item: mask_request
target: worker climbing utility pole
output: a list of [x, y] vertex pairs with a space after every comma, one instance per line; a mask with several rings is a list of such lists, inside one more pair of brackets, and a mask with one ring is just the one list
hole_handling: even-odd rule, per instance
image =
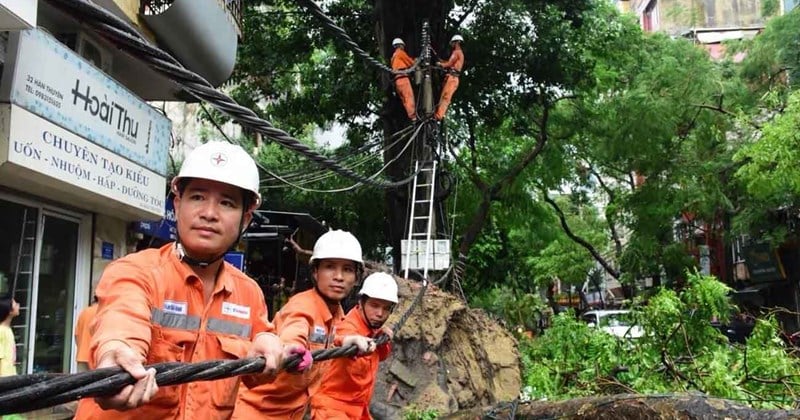
[[[411, 84], [409, 74], [403, 73], [399, 73], [394, 75], [395, 88], [409, 119], [413, 122], [417, 120], [414, 94]], [[395, 49], [391, 59], [391, 69], [397, 71], [404, 70], [410, 68], [414, 63], [414, 59], [408, 55], [405, 49], [405, 42], [400, 38], [395, 38], [392, 42], [393, 49]]]
[[444, 79], [444, 87], [442, 88], [441, 95], [434, 118], [440, 121], [443, 119], [454, 93], [458, 87], [460, 74], [465, 61], [463, 52], [461, 46], [464, 38], [460, 35], [456, 34], [450, 39], [451, 53], [450, 57], [447, 61], [443, 61], [438, 64], [447, 72]]

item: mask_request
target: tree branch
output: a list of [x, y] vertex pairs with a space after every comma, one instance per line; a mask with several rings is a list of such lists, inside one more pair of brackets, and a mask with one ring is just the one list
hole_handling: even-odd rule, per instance
[[611, 276], [616, 279], [620, 279], [620, 274], [618, 270], [614, 269], [606, 259], [602, 257], [598, 251], [587, 241], [574, 233], [569, 226], [564, 213], [555, 201], [548, 196], [546, 191], [542, 191], [543, 198], [554, 210], [557, 214], [562, 228], [567, 236], [572, 240], [586, 249], [592, 256], [605, 270]]
[[[622, 243], [613, 218], [607, 212], [606, 217], [606, 221], [610, 231], [615, 248], [616, 255], [617, 259], [621, 257], [623, 248]], [[616, 202], [616, 195], [613, 191], [604, 181], [599, 173], [590, 166], [589, 169], [590, 173], [597, 179], [601, 187], [609, 197], [609, 204]]]
[[[737, 115], [725, 109], [720, 105], [715, 106], [703, 104], [693, 104], [692, 106], [702, 109], [706, 109], [718, 112], [736, 119]], [[758, 130], [762, 128], [759, 124], [751, 121], [747, 121], [749, 125]]]

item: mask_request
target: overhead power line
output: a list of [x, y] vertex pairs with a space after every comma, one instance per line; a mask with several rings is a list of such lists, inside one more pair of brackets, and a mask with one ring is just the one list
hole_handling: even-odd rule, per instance
[[[409, 130], [413, 130], [414, 126], [410, 126], [397, 132], [391, 138], [397, 137], [395, 140], [376, 151], [369, 154], [360, 156], [347, 163], [347, 166], [352, 169], [359, 167], [375, 159], [380, 159], [384, 152], [392, 148], [400, 142], [409, 138], [404, 134], [409, 134]], [[303, 185], [318, 182], [329, 178], [335, 175], [333, 172], [321, 170], [309, 173], [308, 171], [296, 171], [281, 175], [282, 180], [275, 180], [286, 184], [285, 180], [291, 180], [293, 183]], [[265, 179], [262, 183], [262, 187], [269, 189], [272, 188], [283, 188], [287, 185], [274, 186], [269, 184], [270, 179]], [[368, 149], [360, 148], [353, 153], [357, 154]]]
[[182, 86], [186, 92], [199, 100], [206, 101], [216, 109], [231, 117], [243, 126], [259, 132], [282, 146], [299, 154], [323, 167], [364, 184], [385, 188], [396, 188], [410, 183], [417, 174], [412, 174], [406, 178], [395, 182], [383, 180], [379, 180], [356, 173], [342, 166], [337, 162], [317, 152], [282, 130], [274, 127], [267, 121], [260, 118], [251, 110], [240, 105], [230, 97], [218, 91], [202, 77], [186, 68], [169, 54], [151, 44], [149, 40], [142, 37], [132, 25], [102, 8], [86, 0], [47, 0], [82, 22], [102, 36], [127, 52], [137, 57], [154, 69]]
[[352, 51], [359, 56], [369, 64], [383, 71], [393, 74], [408, 74], [415, 71], [418, 65], [421, 61], [418, 58], [411, 67], [401, 70], [394, 70], [390, 67], [384, 64], [370, 55], [365, 51], [348, 35], [344, 29], [340, 27], [329, 17], [325, 13], [313, 0], [296, 0], [300, 5], [304, 7], [322, 22], [323, 25], [327, 28]]

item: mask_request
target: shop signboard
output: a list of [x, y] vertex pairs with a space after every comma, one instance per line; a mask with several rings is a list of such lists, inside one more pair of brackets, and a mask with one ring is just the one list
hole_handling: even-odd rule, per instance
[[786, 278], [786, 276], [780, 260], [768, 242], [764, 242], [758, 241], [742, 247], [742, 254], [749, 273], [749, 278], [751, 282], [759, 282], [778, 281]]
[[136, 222], [135, 230], [141, 233], [167, 241], [174, 241], [177, 237], [177, 221], [174, 208], [174, 202], [168, 194], [165, 200], [165, 204], [163, 217], [159, 220], [155, 221], [142, 221]]
[[86, 193], [107, 198], [161, 218], [164, 207], [164, 192], [166, 188], [166, 178], [107, 150], [35, 115], [15, 105], [6, 105], [0, 109], [0, 147], [5, 148], [1, 156], [7, 153], [6, 161], [28, 169], [53, 179], [54, 184], [59, 181], [76, 187]]
[[162, 176], [166, 175], [171, 126], [169, 119], [107, 75], [41, 29], [31, 29], [10, 34], [8, 55], [4, 68], [0, 99], [17, 105], [149, 170]]

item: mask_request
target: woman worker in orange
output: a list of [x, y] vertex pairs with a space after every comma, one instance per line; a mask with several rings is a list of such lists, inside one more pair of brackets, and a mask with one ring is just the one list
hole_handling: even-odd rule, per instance
[[[362, 249], [358, 240], [349, 232], [334, 230], [323, 234], [315, 244], [310, 260], [314, 282], [314, 288], [293, 296], [275, 316], [274, 324], [282, 343], [300, 345], [312, 351], [327, 348], [333, 344], [336, 325], [345, 318], [340, 303], [350, 292], [356, 283], [363, 269]], [[249, 389], [241, 387], [232, 419], [249, 420], [253, 419], [300, 420], [305, 414], [310, 396], [317, 392], [321, 377], [329, 362], [314, 363], [312, 367], [302, 374], [281, 372], [274, 382], [253, 387]], [[342, 338], [342, 346], [356, 345], [361, 352], [372, 352], [375, 348], [374, 342], [366, 337], [353, 335]]]

